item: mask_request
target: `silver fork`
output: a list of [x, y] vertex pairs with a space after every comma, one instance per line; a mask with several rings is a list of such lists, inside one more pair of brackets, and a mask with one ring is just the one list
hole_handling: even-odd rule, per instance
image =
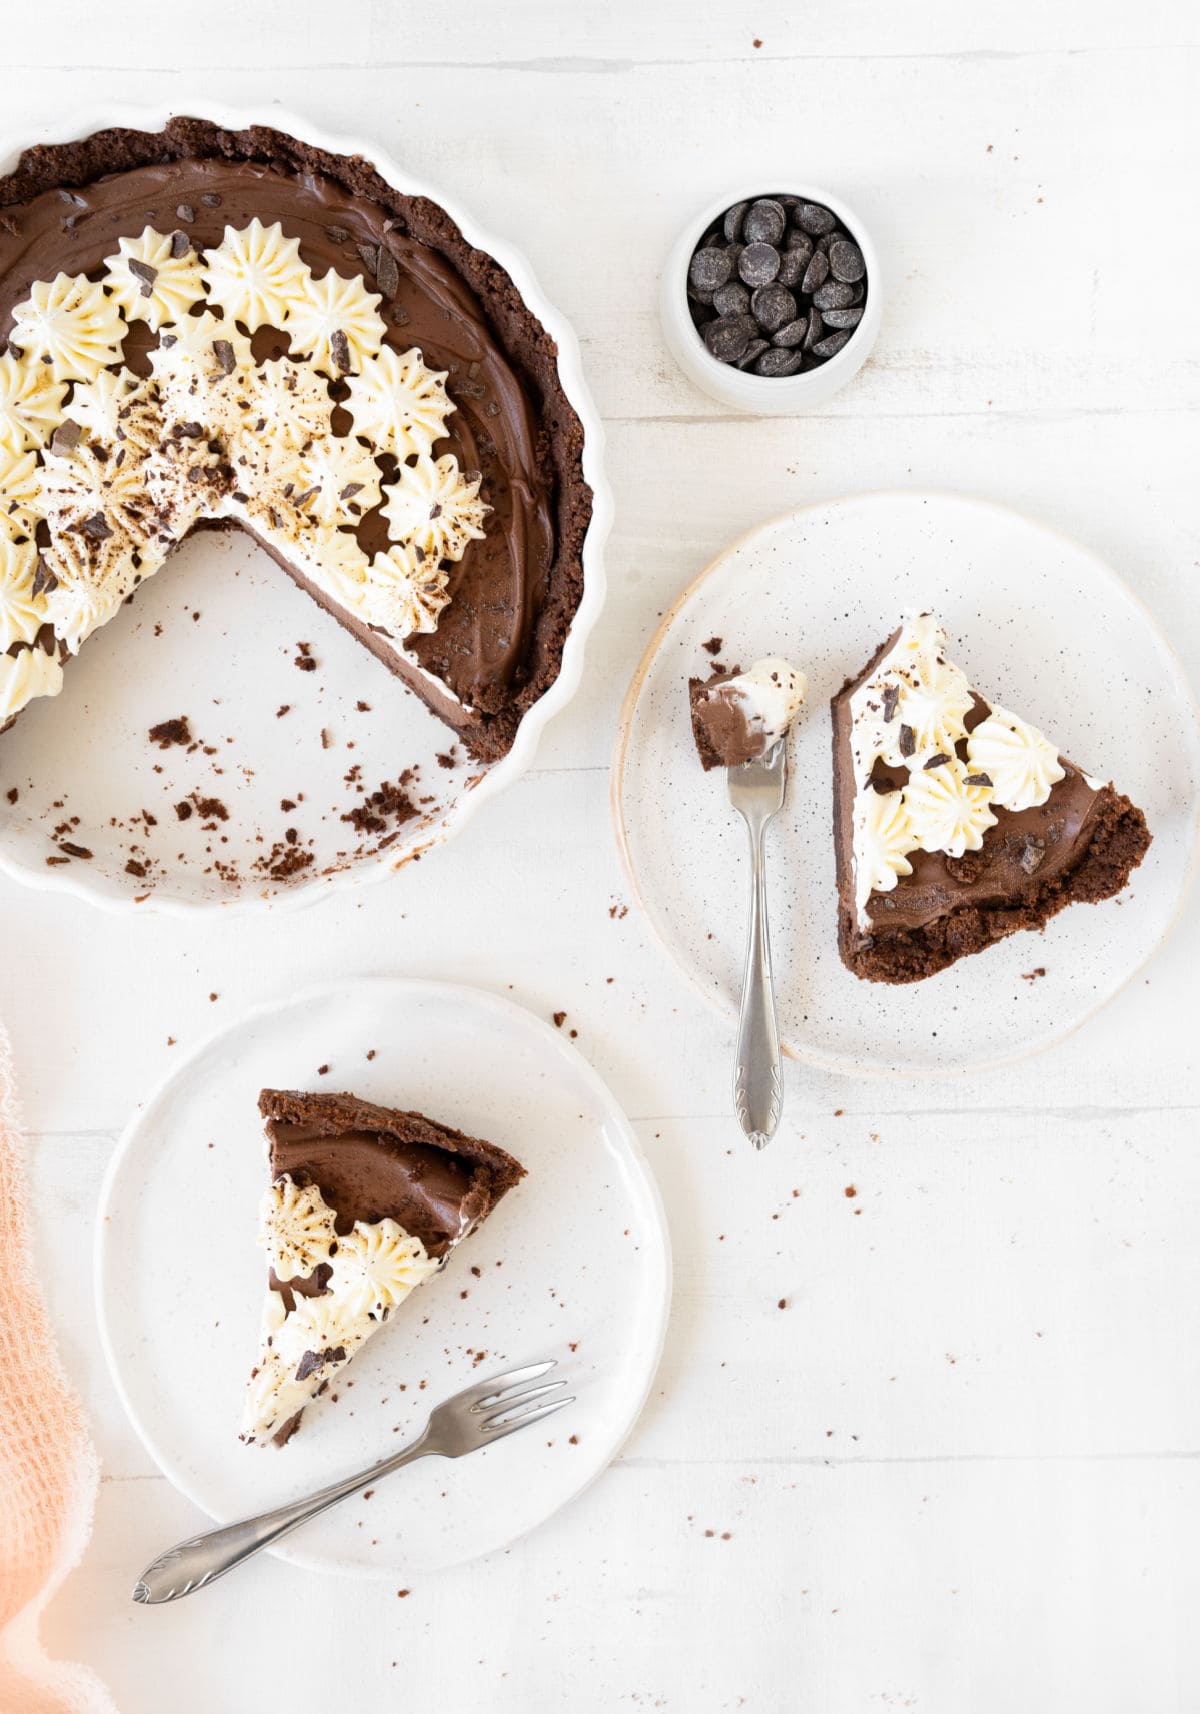
[[562, 1380], [530, 1387], [556, 1365], [554, 1359], [522, 1367], [472, 1386], [436, 1407], [420, 1435], [400, 1452], [316, 1493], [256, 1516], [188, 1538], [160, 1555], [146, 1569], [131, 1593], [135, 1603], [159, 1604], [175, 1600], [209, 1584], [340, 1501], [418, 1458], [434, 1455], [457, 1459], [540, 1421], [575, 1401], [573, 1397], [546, 1398], [567, 1384]]
[[756, 1149], [763, 1149], [775, 1133], [781, 1116], [783, 1095], [780, 1049], [773, 988], [765, 875], [764, 838], [766, 826], [783, 805], [787, 779], [786, 740], [781, 738], [762, 758], [726, 770], [730, 803], [746, 820], [751, 844], [751, 908], [735, 1065], [734, 1106], [743, 1131]]

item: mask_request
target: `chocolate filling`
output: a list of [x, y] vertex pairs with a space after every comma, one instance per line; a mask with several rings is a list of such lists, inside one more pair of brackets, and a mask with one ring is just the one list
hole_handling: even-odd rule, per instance
[[[361, 274], [382, 296], [388, 343], [401, 352], [418, 345], [429, 367], [450, 371], [446, 387], [456, 407], [433, 456], [454, 453], [463, 471], [483, 473], [482, 496], [492, 508], [483, 541], [473, 542], [449, 576], [450, 601], [434, 633], [411, 638], [405, 648], [425, 672], [446, 683], [459, 704], [440, 694], [381, 637], [368, 646], [427, 699], [485, 761], [509, 749], [522, 713], [556, 678], [567, 633], [582, 592], [581, 550], [592, 501], [581, 474], [582, 429], [558, 382], [555, 345], [522, 302], [510, 278], [490, 258], [472, 249], [437, 205], [393, 191], [364, 160], [325, 153], [260, 126], [235, 135], [199, 120], [175, 119], [158, 135], [112, 129], [77, 143], [26, 150], [15, 173], [0, 181], [0, 329], [36, 279], [51, 280], [60, 272], [98, 276], [121, 235], [138, 236], [147, 224], [166, 234], [180, 229], [199, 250], [220, 244], [225, 226], [280, 222], [314, 273]], [[147, 373], [147, 350], [158, 337], [138, 322], [124, 345], [128, 367]], [[386, 522], [376, 510], [359, 526], [362, 544], [372, 554], [386, 543]], [[253, 341], [257, 360], [287, 349], [284, 336], [261, 329]]]

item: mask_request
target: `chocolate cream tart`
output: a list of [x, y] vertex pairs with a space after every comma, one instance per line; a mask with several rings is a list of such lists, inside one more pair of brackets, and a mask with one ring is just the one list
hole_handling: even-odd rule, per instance
[[384, 1108], [348, 1093], [322, 1094], [265, 1089], [259, 1099], [270, 1151], [270, 1184], [262, 1204], [259, 1241], [266, 1250], [269, 1272], [258, 1356], [246, 1397], [241, 1438], [248, 1443], [283, 1445], [296, 1430], [303, 1410], [416, 1288], [444, 1267], [452, 1251], [488, 1216], [502, 1196], [524, 1176], [524, 1168], [501, 1148], [417, 1113]]
[[839, 951], [847, 968], [864, 979], [901, 984], [921, 979], [1020, 930], [1037, 928], [1070, 903], [1106, 900], [1124, 887], [1152, 841], [1142, 812], [1112, 785], [1090, 777], [1025, 720], [981, 695], [947, 656], [945, 631], [926, 612], [907, 620], [881, 645], [861, 673], [833, 698], [834, 828], [839, 896]]
[[112, 129], [74, 143], [28, 149], [0, 189], [0, 724], [62, 687], [67, 663], [194, 528], [244, 528], [287, 573], [488, 762], [509, 750], [523, 712], [553, 683], [582, 590], [581, 550], [592, 502], [581, 472], [582, 427], [558, 380], [555, 346], [498, 264], [470, 246], [436, 203], [399, 194], [364, 159], [331, 154], [264, 127], [235, 132], [183, 117], [154, 134]]

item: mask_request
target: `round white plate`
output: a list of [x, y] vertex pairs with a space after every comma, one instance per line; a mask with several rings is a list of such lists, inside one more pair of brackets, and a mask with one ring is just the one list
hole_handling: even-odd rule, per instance
[[[603, 430], [584, 378], [578, 344], [569, 325], [544, 296], [522, 254], [486, 231], [438, 188], [425, 185], [366, 139], [334, 135], [281, 108], [236, 111], [202, 100], [152, 108], [107, 107], [82, 119], [68, 135], [82, 137], [111, 125], [158, 131], [173, 114], [199, 114], [233, 130], [263, 122], [334, 152], [367, 157], [395, 189], [433, 199], [449, 213], [473, 245], [495, 257], [557, 345], [561, 382], [584, 427], [583, 472], [593, 492], [593, 513], [583, 547], [584, 593], [568, 637], [558, 678], [523, 718], [511, 751], [488, 768], [469, 763], [450, 730], [305, 595], [245, 535], [196, 534], [138, 594], [130, 612], [95, 637], [70, 668], [62, 695], [29, 707], [0, 744], [0, 870], [29, 885], [69, 892], [103, 906], [184, 913], [200, 907], [310, 902], [333, 888], [385, 876], [461, 828], [482, 802], [527, 771], [546, 723], [573, 696], [582, 676], [584, 647], [604, 599], [603, 545], [611, 522], [611, 498], [603, 474]], [[361, 838], [342, 817], [362, 802], [356, 783], [372, 792], [408, 769], [416, 817]], [[147, 741], [148, 728], [182, 715], [188, 716], [196, 746], [161, 749]], [[0, 171], [11, 170], [23, 146], [69, 140], [50, 123], [40, 133], [0, 140]], [[187, 800], [219, 802], [225, 813], [179, 819], [174, 805]], [[300, 671], [295, 665], [299, 642], [309, 643], [320, 670]], [[313, 863], [293, 872], [288, 853], [311, 850]], [[90, 859], [65, 855], [63, 841], [91, 852]]]
[[[647, 650], [625, 701], [614, 764], [613, 801], [618, 834], [635, 894], [664, 945], [703, 994], [732, 1017], [740, 991], [748, 886], [745, 829], [728, 804], [724, 776], [702, 773], [691, 738], [686, 680], [713, 670], [704, 642], [721, 638], [720, 661], [745, 666], [765, 654], [786, 654], [809, 675], [808, 703], [792, 732], [787, 803], [767, 836], [772, 939], [781, 1031], [788, 1054], [851, 1073], [949, 1074], [1009, 1060], [1064, 1037], [1117, 991], [1152, 953], [1172, 923], [1194, 864], [1200, 794], [1200, 719], [1178, 661], [1146, 610], [1110, 568], [1083, 547], [1002, 507], [949, 494], [877, 493], [814, 506], [764, 525], [728, 549], [679, 597]], [[860, 982], [843, 967], [837, 953], [829, 700], [862, 666], [907, 610], [936, 611], [947, 628], [951, 655], [977, 686], [1044, 730], [1061, 751], [1128, 794], [1145, 812], [1155, 841], [1119, 899], [1067, 908], [1039, 935], [1019, 934], [920, 983], [897, 987]]]
[[[533, 1528], [581, 1491], [611, 1461], [641, 1409], [658, 1362], [670, 1296], [669, 1246], [658, 1194], [629, 1123], [599, 1077], [556, 1030], [506, 1000], [459, 986], [380, 978], [343, 983], [259, 1009], [213, 1039], [164, 1084], [127, 1128], [108, 1172], [98, 1215], [96, 1265], [101, 1336], [116, 1385], [134, 1426], [165, 1475], [212, 1518], [225, 1522], [311, 1491], [398, 1448], [420, 1428], [433, 1405], [471, 1383], [524, 1363], [554, 1357], [577, 1402], [545, 1423], [461, 1460], [423, 1459], [302, 1529], [276, 1550], [293, 1564], [362, 1574], [412, 1577], [502, 1548]], [[263, 1085], [352, 1091], [375, 1101], [422, 1110], [511, 1150], [529, 1171], [483, 1225], [354, 1359], [285, 1449], [244, 1446], [236, 1437], [266, 1281], [256, 1222], [268, 1173], [256, 1098]]]

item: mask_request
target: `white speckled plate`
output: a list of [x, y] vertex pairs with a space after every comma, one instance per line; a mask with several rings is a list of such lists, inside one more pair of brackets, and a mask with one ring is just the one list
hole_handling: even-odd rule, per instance
[[[503, 1547], [536, 1526], [582, 1490], [612, 1459], [640, 1412], [657, 1365], [670, 1297], [669, 1247], [659, 1197], [633, 1132], [611, 1093], [568, 1040], [509, 1001], [453, 985], [382, 979], [347, 982], [251, 1012], [184, 1063], [129, 1124], [110, 1167], [98, 1214], [96, 1266], [101, 1335], [116, 1385], [137, 1432], [164, 1473], [209, 1516], [225, 1522], [313, 1490], [396, 1449], [422, 1425], [431, 1406], [471, 1382], [525, 1363], [553, 1356], [578, 1402], [545, 1424], [461, 1460], [426, 1459], [380, 1483], [369, 1500], [354, 1497], [281, 1544], [279, 1556], [306, 1567], [413, 1578]], [[529, 1175], [355, 1358], [284, 1450], [243, 1446], [237, 1438], [245, 1384], [254, 1359], [265, 1272], [255, 1233], [267, 1166], [256, 1096], [263, 1085], [350, 1090], [372, 1100], [419, 1109], [510, 1149]]]
[[[129, 611], [93, 639], [69, 667], [62, 695], [30, 706], [0, 744], [0, 871], [27, 885], [70, 893], [102, 906], [184, 914], [219, 904], [227, 910], [312, 902], [334, 889], [384, 877], [462, 828], [482, 802], [526, 772], [548, 719], [569, 701], [582, 677], [584, 647], [604, 600], [603, 546], [611, 522], [611, 499], [603, 473], [603, 429], [590, 397], [574, 332], [544, 296], [523, 256], [366, 139], [331, 134], [273, 103], [238, 111], [206, 100], [151, 107], [107, 106], [83, 118], [69, 135], [82, 137], [112, 125], [157, 132], [175, 113], [199, 114], [233, 130], [263, 122], [331, 151], [370, 158], [393, 187], [439, 202], [475, 246], [497, 259], [557, 345], [559, 378], [584, 427], [583, 471], [594, 499], [583, 551], [585, 590], [568, 637], [558, 678], [524, 716], [510, 753], [486, 768], [469, 764], [454, 735], [243, 535], [193, 534], [162, 572], [139, 591]], [[341, 818], [403, 770], [411, 770], [408, 794], [418, 812], [400, 825], [390, 818], [361, 833]], [[187, 714], [197, 745], [159, 750], [146, 741], [150, 726]], [[51, 120], [38, 132], [0, 140], [0, 170], [10, 170], [24, 146], [69, 140]], [[190, 801], [224, 810], [179, 820], [174, 805]], [[319, 671], [296, 669], [297, 643], [310, 642]], [[296, 853], [311, 853], [312, 863], [298, 868]]]
[[[781, 1028], [788, 1054], [851, 1073], [949, 1074], [1009, 1060], [1066, 1036], [1119, 989], [1154, 951], [1174, 918], [1194, 866], [1200, 793], [1200, 718], [1180, 665], [1148, 612], [1108, 566], [1078, 544], [1001, 507], [948, 494], [878, 493], [817, 505], [773, 521], [732, 545], [686, 590], [665, 618], [635, 675], [622, 716], [612, 777], [617, 831], [636, 896], [664, 945], [706, 997], [733, 1017], [740, 988], [748, 881], [745, 829], [728, 805], [723, 774], [703, 775], [692, 745], [685, 680], [713, 670], [702, 643], [719, 636], [721, 661], [744, 666], [767, 653], [787, 654], [809, 674], [809, 700], [793, 731], [787, 804], [769, 834], [770, 901]], [[858, 671], [906, 610], [933, 609], [948, 629], [951, 654], [980, 689], [1031, 720], [1086, 770], [1114, 780], [1146, 813], [1155, 843], [1124, 894], [1099, 906], [1076, 905], [1057, 916], [1042, 935], [1020, 934], [919, 984], [895, 988], [858, 981], [837, 956], [829, 698]]]

